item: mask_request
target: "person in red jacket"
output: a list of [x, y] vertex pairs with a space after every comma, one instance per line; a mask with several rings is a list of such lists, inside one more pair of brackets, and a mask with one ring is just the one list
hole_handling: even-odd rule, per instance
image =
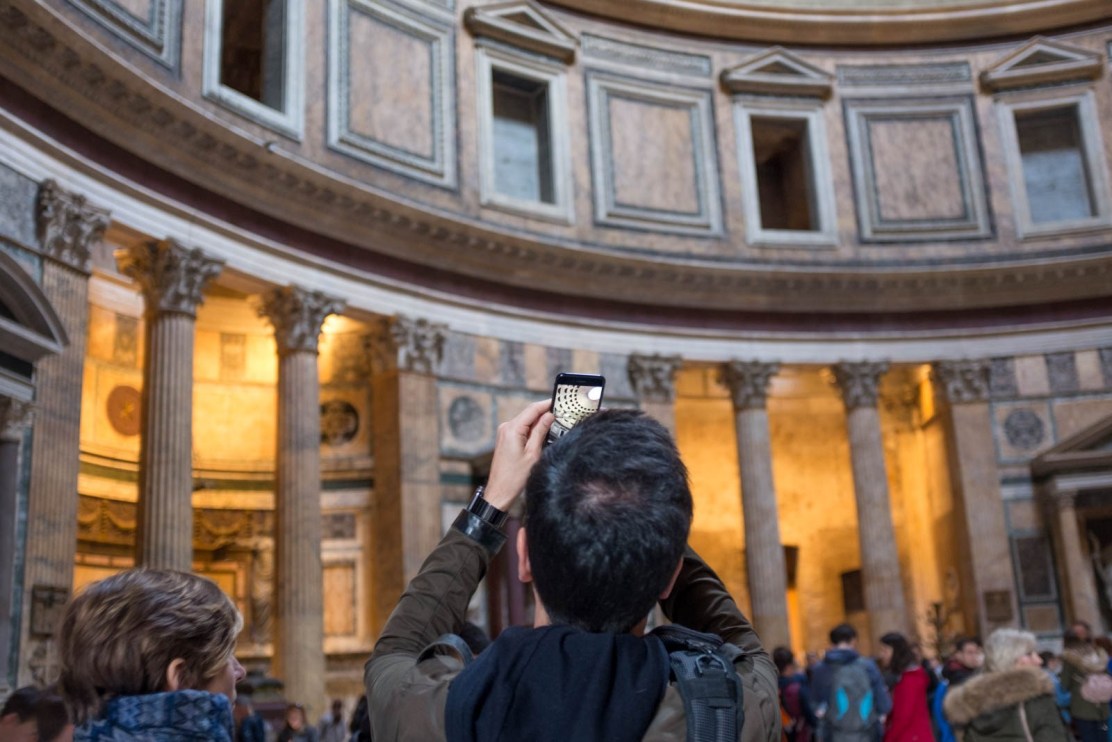
[[893, 632], [884, 635], [881, 639], [880, 657], [886, 671], [886, 676], [891, 683], [892, 708], [887, 720], [883, 742], [933, 742], [934, 737], [930, 720], [928, 700], [929, 676], [916, 657], [907, 639], [901, 634]]

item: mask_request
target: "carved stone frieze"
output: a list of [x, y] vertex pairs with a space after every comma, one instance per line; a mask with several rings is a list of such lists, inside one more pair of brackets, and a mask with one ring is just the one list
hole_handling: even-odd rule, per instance
[[31, 401], [24, 401], [0, 395], [0, 442], [21, 442], [25, 429], [32, 424], [34, 405]]
[[298, 352], [317, 353], [319, 337], [324, 320], [328, 315], [342, 313], [346, 302], [318, 291], [312, 291], [296, 286], [277, 287], [265, 295], [259, 313], [271, 322], [275, 330], [275, 335], [280, 355]]
[[206, 283], [221, 271], [224, 261], [208, 257], [200, 248], [185, 248], [174, 240], [161, 240], [134, 246], [120, 252], [117, 259], [121, 271], [138, 282], [144, 295], [147, 315], [156, 315], [162, 313], [174, 313], [195, 316], [197, 307], [203, 302], [202, 292]]
[[637, 395], [642, 401], [667, 403], [673, 401], [675, 396], [675, 375], [682, 365], [682, 357], [678, 355], [657, 355], [648, 356], [644, 355], [631, 355], [628, 360], [628, 373], [631, 384]]
[[991, 361], [986, 359], [935, 362], [932, 366], [931, 375], [935, 385], [937, 394], [946, 401], [952, 404], [979, 402], [988, 401], [990, 394], [990, 381]]
[[847, 411], [863, 407], [877, 407], [880, 378], [888, 371], [888, 362], [863, 361], [865, 362], [844, 362], [831, 367], [835, 381], [841, 392]]
[[730, 361], [719, 370], [718, 380], [727, 386], [730, 392], [735, 410], [756, 409], [765, 407], [768, 388], [772, 378], [779, 370], [779, 363], [758, 361]]
[[38, 198], [36, 219], [41, 248], [45, 255], [82, 272], [89, 272], [91, 251], [101, 239], [110, 221], [109, 212], [89, 205], [85, 197], [62, 189], [55, 180], [47, 180], [41, 184]]
[[367, 338], [374, 372], [379, 373], [395, 370], [425, 374], [434, 374], [443, 356], [447, 326], [442, 323], [434, 323], [427, 320], [399, 315], [382, 319], [376, 332]]

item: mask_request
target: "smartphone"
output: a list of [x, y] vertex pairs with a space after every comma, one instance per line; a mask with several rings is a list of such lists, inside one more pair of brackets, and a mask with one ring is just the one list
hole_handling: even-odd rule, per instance
[[578, 423], [598, 410], [601, 405], [605, 383], [605, 379], [602, 375], [561, 373], [556, 376], [551, 406], [555, 419], [546, 439], [546, 445], [559, 439]]

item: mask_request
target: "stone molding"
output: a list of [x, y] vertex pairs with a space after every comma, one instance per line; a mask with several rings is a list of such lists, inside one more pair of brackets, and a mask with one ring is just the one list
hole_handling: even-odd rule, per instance
[[987, 402], [990, 397], [990, 382], [991, 360], [985, 359], [936, 362], [931, 366], [931, 378], [935, 386], [937, 396], [952, 404]]
[[447, 324], [430, 322], [425, 319], [398, 315], [381, 319], [376, 331], [367, 338], [373, 373], [397, 371], [431, 375], [435, 373], [443, 357], [447, 328]]
[[574, 34], [563, 26], [532, 0], [516, 0], [512, 2], [468, 8], [464, 14], [464, 24], [475, 37], [485, 37], [506, 43], [518, 48], [556, 58], [568, 64], [574, 61], [578, 42]]
[[982, 87], [993, 92], [1012, 89], [1098, 79], [1103, 73], [1105, 64], [1100, 54], [1059, 43], [1040, 36], [1036, 36], [1016, 50], [1004, 56], [980, 75]]
[[117, 253], [117, 260], [121, 272], [138, 282], [144, 297], [147, 316], [156, 316], [163, 313], [177, 313], [195, 317], [197, 308], [203, 301], [202, 291], [206, 283], [222, 270], [225, 261], [208, 257], [200, 248], [186, 248], [174, 240], [168, 239], [131, 246]]
[[729, 388], [735, 410], [760, 409], [766, 407], [768, 390], [772, 377], [778, 373], [781, 364], [775, 362], [750, 361], [730, 361], [719, 369], [718, 380]]
[[127, 67], [78, 35], [40, 6], [20, 0], [0, 0], [0, 47], [9, 78], [18, 85], [38, 91], [48, 104], [90, 123], [91, 130], [174, 175], [189, 171], [190, 178], [211, 192], [272, 213], [281, 213], [288, 222], [351, 245], [374, 245], [377, 252], [421, 265], [449, 266], [460, 275], [491, 281], [491, 264], [505, 266], [496, 279], [510, 286], [534, 288], [541, 279], [551, 291], [593, 295], [612, 301], [641, 303], [650, 295], [660, 307], [683, 306], [711, 310], [764, 311], [791, 296], [795, 311], [872, 311], [882, 304], [888, 312], [969, 309], [1106, 296], [1112, 273], [1112, 255], [1064, 255], [1054, 259], [1016, 261], [1017, 253], [1001, 254], [1001, 264], [971, 271], [959, 264], [908, 264], [900, 270], [867, 271], [867, 266], [822, 265], [810, 272], [796, 264], [755, 268], [747, 261], [702, 261], [664, 251], [649, 257], [634, 249], [593, 250], [582, 242], [527, 234], [422, 209], [301, 160], [223, 123], [200, 108], [133, 74]]
[[79, 271], [86, 273], [90, 271], [91, 251], [101, 240], [110, 222], [109, 211], [89, 205], [85, 197], [62, 189], [55, 180], [48, 180], [41, 183], [36, 210], [36, 220], [41, 249], [44, 255]]
[[642, 355], [636, 354], [629, 357], [627, 366], [630, 382], [639, 399], [646, 402], [669, 403], [675, 399], [675, 375], [682, 365], [682, 357], [678, 355]]
[[34, 402], [19, 400], [5, 396], [0, 396], [0, 442], [18, 443], [22, 440], [24, 432], [32, 423], [34, 412]]
[[825, 99], [831, 97], [834, 76], [781, 47], [777, 46], [749, 58], [735, 66], [723, 71], [721, 75], [722, 84], [732, 94], [745, 93], [814, 97]]
[[258, 314], [268, 320], [274, 328], [279, 355], [302, 352], [317, 354], [323, 322], [328, 315], [341, 313], [346, 305], [343, 300], [326, 295], [322, 292], [291, 285], [273, 289], [264, 295]]
[[847, 410], [877, 406], [880, 380], [890, 367], [887, 362], [862, 361], [864, 362], [845, 362], [834, 365], [831, 369], [837, 386], [840, 390]]

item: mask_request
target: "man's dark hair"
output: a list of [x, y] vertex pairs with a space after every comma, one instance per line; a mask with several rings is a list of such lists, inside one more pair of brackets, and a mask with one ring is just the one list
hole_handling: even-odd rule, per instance
[[961, 652], [965, 649], [967, 645], [972, 644], [976, 645], [979, 648], [983, 648], [983, 645], [979, 638], [974, 636], [960, 636], [954, 641], [955, 652]]
[[549, 447], [532, 470], [525, 489], [525, 523], [529, 558], [537, 592], [551, 620], [593, 632], [626, 632], [645, 618], [671, 579], [685, 549], [693, 508], [686, 469], [668, 432], [659, 423], [636, 410], [604, 410], [593, 415]]
[[858, 635], [856, 629], [851, 625], [847, 623], [836, 625], [830, 632], [830, 641], [832, 645], [836, 645], [844, 643], [848, 643], [856, 639]]
[[15, 714], [21, 723], [26, 722], [35, 715], [35, 707], [44, 692], [34, 686], [26, 686], [13, 691], [0, 710], [0, 717]]
[[794, 660], [791, 649], [783, 646], [779, 646], [773, 649], [772, 656], [773, 661], [779, 673], [782, 674], [786, 668], [793, 664]]

